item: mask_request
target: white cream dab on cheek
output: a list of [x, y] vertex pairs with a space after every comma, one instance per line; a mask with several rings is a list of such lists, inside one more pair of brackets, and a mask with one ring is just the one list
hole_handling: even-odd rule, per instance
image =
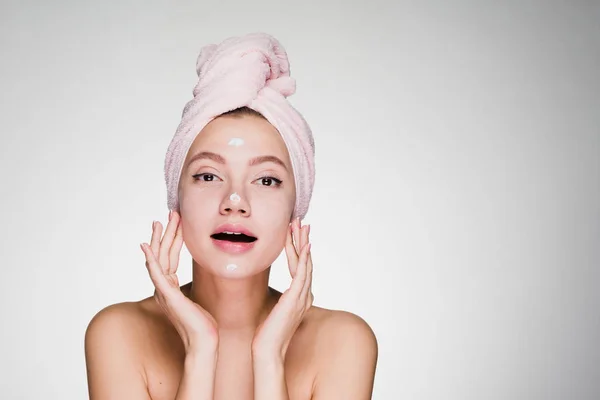
[[228, 143], [228, 145], [233, 146], [240, 146], [244, 144], [244, 140], [240, 138], [232, 138]]
[[226, 267], [226, 268], [228, 271], [232, 271], [238, 268], [239, 267], [235, 264], [228, 264]]
[[242, 199], [241, 198], [237, 193], [234, 193], [230, 195], [230, 200], [234, 202], [238, 202]]

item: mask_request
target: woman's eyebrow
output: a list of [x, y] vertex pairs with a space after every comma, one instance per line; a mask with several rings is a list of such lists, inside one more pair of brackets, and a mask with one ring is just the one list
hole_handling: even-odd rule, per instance
[[188, 163], [188, 166], [190, 166], [195, 162], [204, 159], [209, 159], [213, 161], [221, 164], [225, 164], [226, 162], [225, 158], [218, 154], [211, 152], [204, 151], [199, 153], [198, 153], [191, 157]]
[[278, 158], [278, 157], [270, 155], [265, 155], [267, 156], [259, 156], [254, 158], [249, 161], [248, 166], [252, 166], [267, 162], [272, 162], [279, 165], [285, 169], [287, 172], [287, 168], [283, 161]]
[[[195, 162], [199, 160], [205, 159], [209, 159], [220, 164], [225, 164], [226, 162], [224, 157], [216, 153], [205, 151], [198, 153], [191, 157], [188, 163], [188, 166]], [[267, 155], [263, 156], [259, 156], [251, 159], [248, 164], [250, 166], [254, 166], [263, 163], [268, 162], [272, 162], [281, 166], [287, 171], [288, 170], [285, 164], [282, 160], [275, 156], [271, 155]]]

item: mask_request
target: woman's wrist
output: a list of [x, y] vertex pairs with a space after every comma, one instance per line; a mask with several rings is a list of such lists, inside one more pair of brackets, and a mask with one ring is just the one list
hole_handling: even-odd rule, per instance
[[278, 352], [262, 352], [252, 351], [252, 362], [254, 369], [267, 370], [272, 370], [284, 365], [284, 357]]
[[186, 357], [195, 358], [210, 358], [214, 356], [218, 353], [219, 343], [218, 337], [214, 339], [212, 338], [204, 338], [193, 340], [188, 341], [185, 347], [185, 351]]
[[191, 348], [186, 351], [185, 360], [185, 366], [191, 368], [195, 368], [203, 366], [216, 366], [218, 355], [218, 346], [206, 346], [204, 347]]
[[283, 352], [279, 349], [271, 347], [273, 346], [266, 347], [262, 346], [258, 346], [253, 344], [251, 348], [251, 352], [254, 363], [262, 363], [283, 362], [284, 357]]

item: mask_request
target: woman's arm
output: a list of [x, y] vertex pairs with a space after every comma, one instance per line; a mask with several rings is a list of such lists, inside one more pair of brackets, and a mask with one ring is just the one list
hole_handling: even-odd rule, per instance
[[90, 400], [115, 399], [152, 400], [148, 392], [142, 365], [141, 351], [142, 335], [136, 329], [135, 311], [130, 304], [122, 303], [107, 307], [99, 312], [92, 320], [88, 326], [85, 336], [85, 354], [89, 396]]
[[368, 400], [372, 398], [378, 353], [378, 344], [375, 334], [368, 324], [360, 317], [349, 312], [336, 310], [321, 329], [323, 336], [319, 341], [319, 362], [314, 391], [312, 400]]
[[153, 232], [150, 246], [142, 243], [141, 247], [146, 257], [146, 265], [155, 288], [154, 298], [181, 337], [185, 351], [184, 369], [175, 400], [186, 400], [190, 399], [205, 400], [213, 400], [219, 338], [216, 320], [203, 308], [186, 297], [181, 291], [176, 273], [178, 268], [179, 257], [183, 242], [182, 228], [180, 215], [176, 212], [171, 212], [169, 216], [169, 222], [164, 236], [161, 240], [162, 226], [159, 222], [153, 223]]
[[188, 354], [185, 359], [183, 375], [181, 379], [175, 400], [213, 400], [217, 358], [216, 350], [213, 354], [209, 353], [205, 354]]
[[289, 400], [286, 381], [285, 382], [284, 364], [283, 360], [277, 357], [262, 358], [254, 355], [253, 360], [254, 384], [254, 398], [264, 400]]
[[[320, 329], [323, 334], [319, 337], [317, 375], [311, 400], [370, 400], [372, 396], [378, 353], [378, 345], [376, 337], [369, 325], [360, 317], [351, 313], [337, 310], [333, 312]], [[262, 356], [257, 353], [253, 353], [253, 359], [255, 394], [255, 399], [268, 400], [289, 400], [285, 378], [284, 367], [284, 360], [277, 356]]]
[[[143, 326], [131, 304], [121, 303], [106, 308], [98, 313], [89, 324], [85, 337], [85, 352], [90, 400], [117, 399], [140, 400], [151, 400], [143, 370], [142, 357], [143, 347], [139, 344], [144, 342], [145, 333], [135, 330], [139, 326]], [[191, 352], [185, 358], [184, 369], [175, 400], [213, 400], [217, 357], [217, 351], [208, 349]]]
[[[310, 254], [309, 231], [309, 226], [300, 227], [300, 222], [297, 218], [290, 226], [286, 240], [286, 253], [291, 274], [293, 279], [289, 289], [282, 294], [277, 303], [261, 326], [257, 328], [252, 343], [252, 349], [254, 380], [254, 398], [262, 400], [289, 400], [284, 370], [284, 362], [289, 344], [298, 327], [301, 323], [305, 314], [311, 307], [314, 297], [311, 290], [312, 276], [312, 262]], [[295, 233], [299, 249], [297, 250], [292, 238]]]

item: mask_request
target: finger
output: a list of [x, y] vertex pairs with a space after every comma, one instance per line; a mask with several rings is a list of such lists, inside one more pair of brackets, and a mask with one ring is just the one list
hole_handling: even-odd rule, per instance
[[297, 223], [294, 233], [295, 233], [294, 239], [295, 237], [295, 247], [298, 257], [300, 257], [302, 249], [305, 245], [306, 244], [304, 240], [304, 232], [306, 228], [305, 226], [299, 226], [300, 222]]
[[302, 248], [295, 276], [290, 287], [290, 290], [296, 298], [299, 298], [303, 288], [306, 277], [307, 267], [307, 254], [310, 247], [310, 242]]
[[296, 251], [294, 247], [292, 235], [292, 225], [290, 225], [286, 237], [285, 250], [289, 268], [292, 278], [296, 277], [295, 276], [298, 262], [298, 256]]
[[303, 246], [307, 243], [309, 242], [308, 239], [310, 227], [310, 225], [305, 225], [303, 228], [302, 234], [303, 234], [301, 239], [302, 245]]
[[300, 258], [299, 257], [297, 276], [298, 274], [298, 283], [300, 287], [298, 290], [298, 296], [300, 296], [304, 287], [306, 283], [308, 268], [308, 255], [311, 247], [310, 243], [306, 243], [303, 248]]
[[170, 249], [170, 254], [169, 267], [168, 274], [174, 274], [177, 270], [180, 257], [181, 249], [183, 245], [184, 240], [183, 242], [182, 224], [180, 220], [177, 230], [176, 235], [174, 239], [173, 244]]
[[302, 299], [306, 299], [307, 303], [309, 301], [308, 297], [312, 294], [312, 275], [313, 269], [312, 258], [310, 249], [309, 249], [307, 257], [307, 275], [302, 291], [301, 297]]
[[303, 245], [300, 241], [300, 234], [301, 224], [299, 218], [300, 217], [298, 217], [294, 219], [293, 224], [293, 233], [295, 248], [296, 252], [298, 256], [300, 255], [300, 251]]
[[157, 221], [153, 221], [152, 230], [152, 234], [151, 238], [150, 247], [154, 254], [158, 257], [160, 248], [160, 240], [162, 232], [162, 227]]
[[[311, 284], [312, 280], [312, 262], [310, 248], [307, 254], [307, 261], [306, 259], [307, 267], [307, 278], [303, 287], [302, 294], [302, 298], [306, 298], [306, 294], [310, 289]], [[306, 243], [309, 243], [309, 237], [311, 225], [307, 225], [306, 228], [305, 239]]]
[[[303, 248], [307, 245], [305, 244], [308, 243], [306, 233], [309, 225], [305, 225], [300, 229], [298, 237], [299, 236], [300, 249], [305, 249]], [[299, 252], [298, 263], [296, 264], [300, 265], [300, 260], [302, 252], [302, 250], [300, 250]], [[300, 296], [300, 293], [298, 293], [298, 296]], [[302, 291], [302, 289], [299, 290]]]
[[171, 269], [169, 265], [170, 257], [170, 249], [173, 243], [177, 230], [179, 218], [172, 212], [164, 235], [161, 241], [160, 246], [159, 261], [163, 268], [168, 271]]
[[164, 295], [169, 286], [163, 274], [163, 272], [152, 250], [148, 244], [144, 243], [140, 245], [146, 257], [146, 265], [151, 279], [156, 290], [160, 292]]

